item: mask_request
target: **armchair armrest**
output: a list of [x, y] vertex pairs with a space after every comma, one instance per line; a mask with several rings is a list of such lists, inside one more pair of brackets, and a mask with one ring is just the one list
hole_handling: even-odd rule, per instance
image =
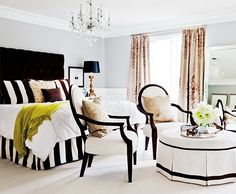
[[232, 112], [236, 112], [235, 110], [232, 110], [231, 112], [225, 110], [223, 111], [224, 115], [222, 121], [221, 119], [222, 124], [223, 122], [224, 130], [226, 130], [227, 123], [226, 120], [227, 120], [225, 116], [225, 114], [227, 114], [233, 117], [236, 117], [236, 115], [234, 114], [232, 114]]
[[[224, 114], [229, 114], [231, 116], [236, 117], [236, 115], [224, 110]], [[236, 112], [236, 110], [232, 110], [232, 112]]]
[[181, 106], [177, 105], [179, 104], [171, 103], [172, 104], [170, 105], [175, 107], [182, 112], [192, 115], [192, 112], [190, 111], [184, 110]]
[[[118, 126], [119, 128], [122, 139], [127, 143], [131, 143], [129, 142], [133, 143], [132, 142], [125, 134], [124, 131], [124, 123], [122, 122], [105, 122], [94, 120], [90, 118], [80, 114], [76, 114], [76, 116], [78, 119], [82, 119], [87, 122], [94, 124], [105, 126]], [[117, 117], [119, 116], [114, 116]], [[122, 115], [121, 117], [123, 117]]]
[[129, 130], [134, 131], [137, 135], [137, 130], [133, 129], [130, 123], [130, 116], [125, 116], [111, 115], [107, 115], [111, 118], [116, 119], [126, 119], [127, 126], [127, 130]]
[[190, 116], [190, 122], [192, 125], [196, 125], [196, 124], [192, 116], [192, 112], [187, 110], [184, 110], [181, 106], [177, 105], [179, 104], [171, 103], [171, 106], [175, 107], [182, 112], [185, 113]]
[[123, 127], [124, 125], [124, 123], [122, 122], [106, 122], [94, 120], [90, 118], [80, 114], [76, 114], [76, 118], [77, 117], [80, 119], [82, 119], [87, 122], [94, 124], [108, 126], [114, 126]]

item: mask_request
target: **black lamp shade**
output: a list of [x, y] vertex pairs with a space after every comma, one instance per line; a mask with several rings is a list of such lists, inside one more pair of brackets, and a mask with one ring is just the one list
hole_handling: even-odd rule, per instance
[[100, 73], [100, 71], [99, 62], [97, 61], [84, 61], [84, 72], [87, 73]]

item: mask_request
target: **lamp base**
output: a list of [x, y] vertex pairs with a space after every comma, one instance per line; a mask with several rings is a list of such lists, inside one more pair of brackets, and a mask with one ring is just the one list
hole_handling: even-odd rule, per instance
[[90, 87], [89, 93], [89, 97], [96, 97], [96, 95], [94, 89], [91, 89]]
[[93, 88], [93, 82], [94, 76], [92, 73], [89, 75], [90, 83], [90, 88], [89, 93], [89, 97], [96, 97], [95, 90]]

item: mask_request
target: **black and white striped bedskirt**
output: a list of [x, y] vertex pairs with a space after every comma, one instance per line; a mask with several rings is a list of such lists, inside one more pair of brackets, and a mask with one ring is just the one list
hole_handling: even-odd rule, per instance
[[17, 164], [36, 170], [50, 169], [50, 168], [63, 164], [72, 162], [83, 158], [83, 144], [82, 137], [77, 137], [60, 142], [56, 143], [55, 147], [53, 148], [48, 157], [45, 161], [43, 161], [39, 158], [34, 155], [31, 150], [28, 149], [27, 153], [24, 157], [19, 160], [18, 158], [18, 154], [13, 146], [13, 140], [6, 139], [5, 137], [0, 136], [0, 157], [4, 159], [8, 159]]

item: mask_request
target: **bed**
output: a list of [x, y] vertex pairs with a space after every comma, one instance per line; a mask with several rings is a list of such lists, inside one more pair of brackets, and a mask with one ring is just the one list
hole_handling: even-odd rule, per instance
[[[66, 102], [68, 95], [69, 84], [67, 80], [64, 79], [64, 56], [61, 54], [57, 54], [8, 48], [0, 47], [0, 123], [3, 125], [0, 125], [0, 157], [3, 159], [7, 159], [17, 164], [36, 170], [49, 169], [56, 166], [82, 159], [83, 157], [83, 143], [80, 134], [73, 123], [74, 122], [72, 114], [69, 107]], [[55, 83], [55, 88], [59, 88], [62, 93], [63, 100], [65, 100], [65, 111], [61, 111], [70, 125], [70, 129], [74, 132], [64, 138], [57, 138], [54, 145], [52, 147], [46, 146], [46, 142], [42, 142], [47, 149], [50, 148], [47, 155], [43, 157], [39, 157], [34, 150], [32, 145], [27, 147], [27, 153], [21, 158], [18, 157], [18, 153], [14, 147], [14, 139], [6, 126], [11, 126], [13, 125], [6, 122], [17, 116], [18, 111], [23, 107], [36, 104], [34, 95], [29, 84], [30, 80], [44, 80], [46, 82]], [[49, 120], [47, 124], [42, 124], [42, 128], [45, 130], [53, 125], [51, 123], [49, 127]], [[38, 150], [44, 150], [43, 147]], [[56, 124], [56, 119], [53, 120]], [[40, 141], [46, 141], [46, 137], [45, 140]]]

